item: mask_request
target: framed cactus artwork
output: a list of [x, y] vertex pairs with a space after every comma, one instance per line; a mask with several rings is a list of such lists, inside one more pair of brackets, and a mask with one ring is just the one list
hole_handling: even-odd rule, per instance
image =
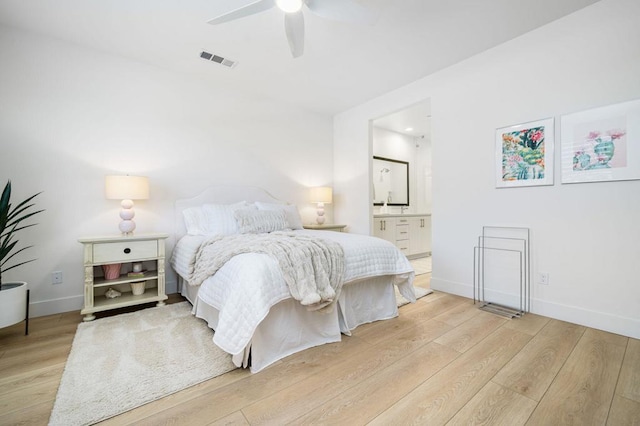
[[496, 129], [496, 188], [548, 185], [553, 185], [554, 127], [554, 118], [544, 119]]
[[561, 116], [562, 184], [573, 183], [630, 180], [640, 179], [640, 100], [636, 100]]

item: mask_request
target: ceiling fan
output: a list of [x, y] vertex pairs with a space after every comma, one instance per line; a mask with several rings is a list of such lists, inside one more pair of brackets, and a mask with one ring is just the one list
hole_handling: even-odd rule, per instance
[[376, 15], [370, 10], [352, 0], [256, 0], [246, 5], [209, 20], [208, 23], [214, 25], [220, 24], [268, 10], [276, 6], [285, 13], [285, 31], [291, 52], [295, 59], [304, 53], [304, 19], [302, 11], [304, 5], [313, 13], [320, 17], [335, 20], [363, 23], [374, 23]]

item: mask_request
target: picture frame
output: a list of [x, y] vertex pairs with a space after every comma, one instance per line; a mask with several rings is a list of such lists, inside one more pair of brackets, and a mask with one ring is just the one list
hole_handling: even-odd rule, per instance
[[561, 116], [561, 184], [613, 181], [634, 180], [640, 179], [640, 100], [634, 100]]
[[548, 118], [496, 129], [495, 154], [496, 166], [496, 187], [500, 188], [551, 185], [554, 183], [554, 153], [555, 139], [554, 118]]

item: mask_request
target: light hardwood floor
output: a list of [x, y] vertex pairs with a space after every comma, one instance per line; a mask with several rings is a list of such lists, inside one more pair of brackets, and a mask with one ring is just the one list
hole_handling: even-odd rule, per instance
[[[239, 369], [105, 421], [105, 425], [190, 425], [303, 424], [390, 425], [413, 424], [442, 425], [475, 424], [502, 425], [640, 425], [640, 341], [531, 314], [521, 319], [509, 320], [478, 310], [469, 299], [436, 292], [400, 309], [400, 318], [360, 326], [341, 342], [311, 349], [291, 356], [257, 374]], [[30, 336], [22, 336], [23, 327], [18, 325], [0, 330], [0, 425], [46, 425], [48, 420], [76, 326], [82, 320], [79, 311], [32, 319]], [[418, 285], [428, 286], [430, 274], [417, 277]], [[171, 296], [170, 303], [182, 300], [179, 296]]]

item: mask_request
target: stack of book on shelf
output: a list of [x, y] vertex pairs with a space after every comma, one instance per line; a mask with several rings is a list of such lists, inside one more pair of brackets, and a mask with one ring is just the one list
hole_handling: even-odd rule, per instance
[[142, 278], [145, 276], [145, 272], [143, 271], [139, 272], [135, 272], [131, 271], [132, 272], [128, 272], [127, 276], [130, 278]]

